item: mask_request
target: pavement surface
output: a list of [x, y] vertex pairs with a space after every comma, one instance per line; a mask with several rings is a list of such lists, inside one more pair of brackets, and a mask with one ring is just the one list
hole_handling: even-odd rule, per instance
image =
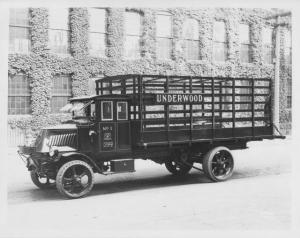
[[[64, 198], [55, 190], [40, 190], [33, 184], [23, 163], [17, 156], [15, 150], [10, 150], [9, 155], [8, 169], [15, 172], [9, 174], [8, 192], [7, 223], [9, 227], [18, 227], [18, 231], [29, 230], [54, 229], [68, 232], [78, 230], [124, 231], [133, 230], [184, 230], [188, 231], [195, 230], [286, 230], [291, 228], [291, 158], [289, 152], [291, 148], [290, 139], [247, 143], [250, 149], [233, 151], [235, 162], [235, 169], [232, 178], [226, 182], [214, 183], [209, 181], [202, 173], [195, 170], [183, 178], [177, 178], [169, 174], [165, 167], [150, 161], [136, 160], [136, 173], [105, 176], [96, 174], [96, 183], [90, 195], [82, 199], [69, 200]], [[17, 231], [12, 229], [12, 234]]]

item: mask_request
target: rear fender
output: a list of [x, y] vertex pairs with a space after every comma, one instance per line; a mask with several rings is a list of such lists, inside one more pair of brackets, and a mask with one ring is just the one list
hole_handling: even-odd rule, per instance
[[97, 165], [93, 159], [85, 154], [84, 154], [77, 152], [68, 152], [66, 153], [61, 154], [60, 159], [60, 160], [63, 159], [80, 159], [86, 162], [92, 166], [96, 171], [96, 172], [101, 173], [104, 171]]

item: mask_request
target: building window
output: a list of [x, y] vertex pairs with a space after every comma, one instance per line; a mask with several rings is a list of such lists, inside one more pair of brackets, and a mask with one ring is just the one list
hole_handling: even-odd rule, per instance
[[184, 54], [186, 59], [191, 60], [198, 60], [200, 59], [199, 46], [200, 42], [199, 41], [199, 23], [197, 20], [193, 19], [187, 19], [184, 24], [183, 26], [183, 30], [184, 50]]
[[15, 9], [10, 9], [9, 14], [10, 19], [9, 20], [9, 52], [12, 53], [27, 53], [30, 51], [31, 45], [30, 36], [29, 13], [29, 9], [25, 8], [13, 8]]
[[262, 34], [263, 52], [263, 61], [268, 64], [272, 64], [273, 56], [273, 30], [270, 28], [264, 28]]
[[48, 28], [49, 36], [49, 47], [51, 51], [51, 52], [64, 55], [69, 54], [70, 54], [70, 38], [69, 17], [69, 9], [65, 8], [58, 8], [56, 9], [49, 9], [49, 30]]
[[169, 59], [171, 58], [172, 40], [172, 15], [167, 12], [158, 12], [156, 16], [156, 42], [157, 40], [156, 54], [158, 59]]
[[17, 75], [13, 76], [9, 76], [8, 79], [8, 114], [12, 115], [21, 114], [28, 114], [31, 112], [30, 103], [30, 83], [28, 78], [24, 75]]
[[214, 42], [213, 45], [213, 56], [215, 61], [226, 61], [227, 59], [227, 52], [228, 46], [227, 39], [225, 22], [223, 21], [216, 21], [214, 22], [213, 35]]
[[90, 20], [89, 22], [90, 26], [89, 31], [90, 29], [89, 36], [89, 52], [91, 56], [99, 57], [103, 57], [107, 54], [105, 54], [106, 42], [107, 33], [106, 22], [106, 9], [90, 8], [92, 9], [89, 9]]
[[125, 12], [125, 43], [124, 45], [125, 57], [129, 59], [135, 59], [140, 57], [140, 50], [141, 30], [141, 17], [139, 13], [133, 12]]
[[72, 93], [71, 79], [70, 76], [66, 75], [62, 75], [58, 76], [54, 76], [53, 81], [51, 93], [51, 112], [54, 113], [59, 113], [61, 108], [67, 104], [68, 103], [68, 99], [71, 97]]
[[239, 28], [240, 38], [240, 58], [242, 63], [248, 63], [252, 62], [251, 53], [250, 33], [250, 26], [246, 24], [240, 24]]
[[292, 64], [292, 46], [291, 35], [291, 31], [287, 30], [285, 30], [284, 33], [284, 55], [285, 63], [288, 64]]

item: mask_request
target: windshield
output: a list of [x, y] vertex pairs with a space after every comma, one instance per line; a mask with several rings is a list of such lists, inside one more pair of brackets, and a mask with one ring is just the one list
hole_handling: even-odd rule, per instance
[[76, 102], [71, 102], [66, 105], [62, 108], [59, 110], [62, 112], [71, 112], [72, 114], [73, 119], [80, 118], [88, 118], [93, 119], [95, 116], [95, 102], [91, 100], [91, 101], [86, 102], [74, 101]]

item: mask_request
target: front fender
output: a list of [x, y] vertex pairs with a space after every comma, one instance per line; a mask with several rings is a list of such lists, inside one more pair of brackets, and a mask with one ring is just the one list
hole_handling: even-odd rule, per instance
[[95, 168], [98, 173], [102, 173], [103, 171], [95, 162], [91, 157], [85, 154], [78, 152], [65, 152], [67, 153], [63, 153], [60, 155], [60, 159], [63, 158], [76, 158], [76, 159], [78, 158], [82, 159], [88, 163], [94, 167], [92, 168]]

